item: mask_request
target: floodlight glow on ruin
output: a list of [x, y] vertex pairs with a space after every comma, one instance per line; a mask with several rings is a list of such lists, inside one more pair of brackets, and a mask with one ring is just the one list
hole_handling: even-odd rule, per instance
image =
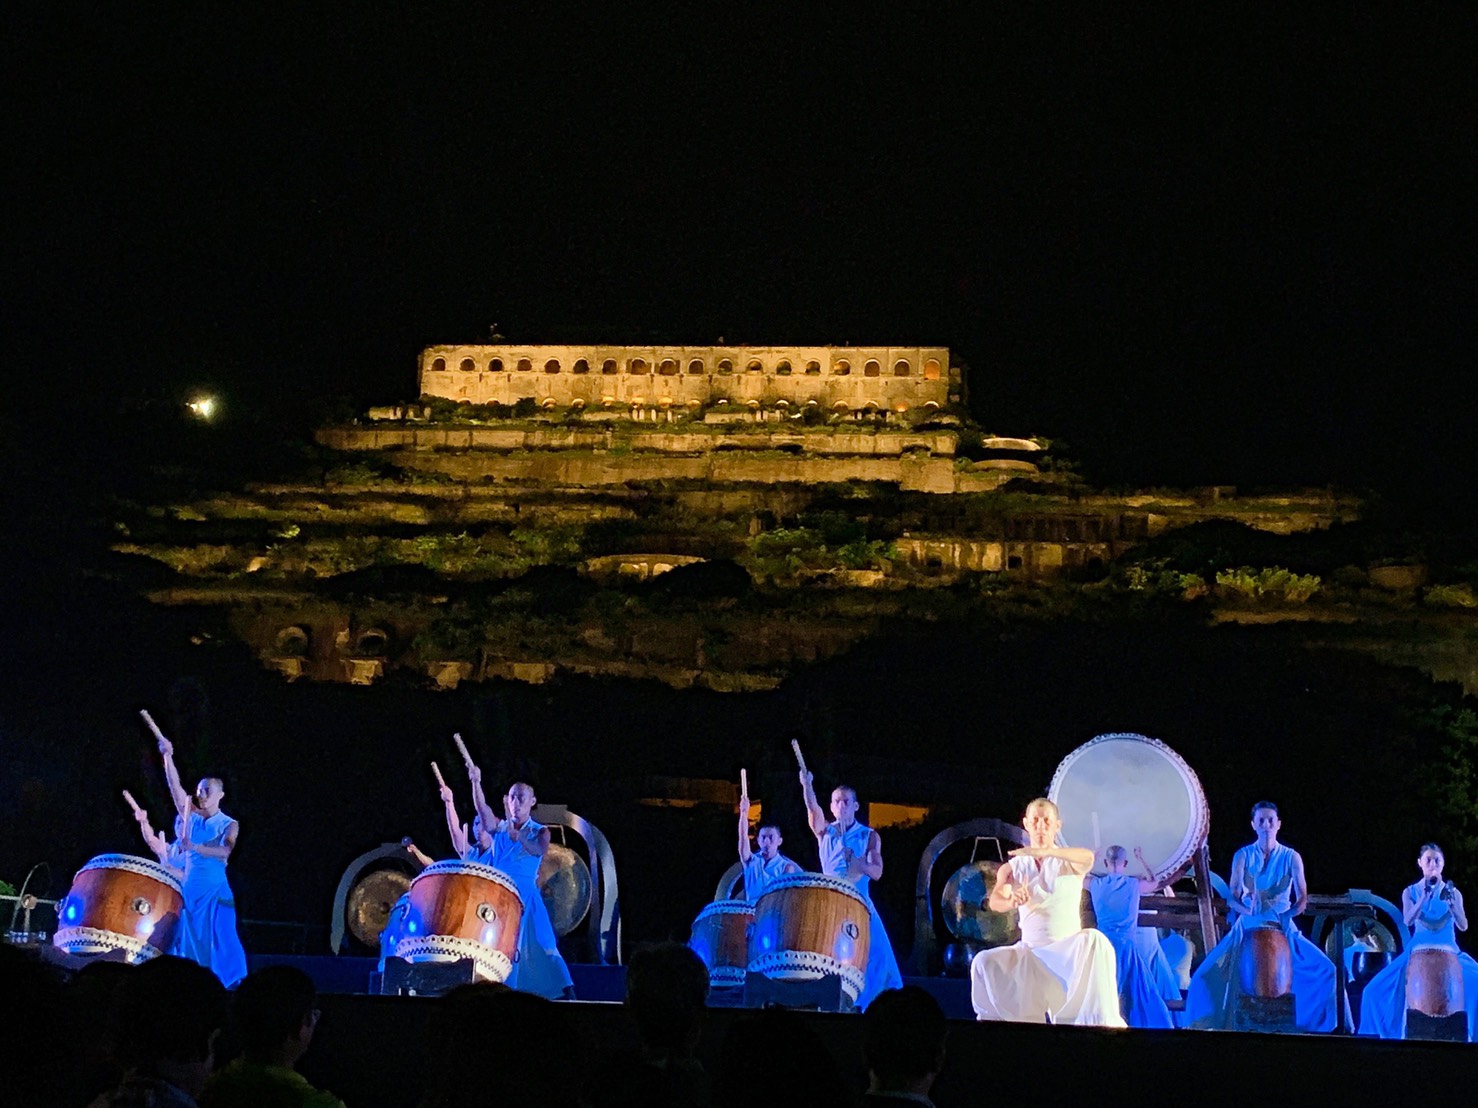
[[189, 401], [187, 407], [193, 414], [202, 419], [209, 421], [216, 412], [217, 402], [214, 397], [204, 396]]

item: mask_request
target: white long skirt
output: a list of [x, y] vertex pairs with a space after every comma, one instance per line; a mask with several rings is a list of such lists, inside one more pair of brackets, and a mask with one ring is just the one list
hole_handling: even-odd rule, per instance
[[1115, 954], [1111, 942], [1098, 930], [1086, 929], [1052, 942], [1031, 947], [1020, 941], [1013, 946], [983, 950], [971, 962], [971, 1000], [978, 1019], [1041, 1023], [1045, 1022], [1121, 1028], [1127, 1026], [1120, 1011]]

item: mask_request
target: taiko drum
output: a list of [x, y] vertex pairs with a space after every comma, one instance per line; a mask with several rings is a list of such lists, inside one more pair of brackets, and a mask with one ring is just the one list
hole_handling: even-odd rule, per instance
[[136, 856], [113, 854], [94, 857], [77, 872], [68, 895], [58, 905], [58, 928], [52, 941], [57, 948], [76, 955], [99, 955], [122, 949], [130, 962], [143, 962], [170, 950], [183, 908], [182, 888], [175, 874], [156, 862]]
[[742, 900], [720, 900], [708, 904], [694, 921], [689, 945], [709, 969], [710, 985], [716, 988], [733, 987], [743, 984], [748, 961], [749, 932], [754, 919], [754, 905]]
[[516, 957], [524, 903], [513, 880], [499, 869], [480, 863], [451, 860], [432, 863], [412, 880], [395, 955], [412, 963], [471, 959], [479, 976], [502, 983], [511, 973]]
[[1264, 927], [1250, 930], [1244, 936], [1240, 952], [1239, 981], [1242, 994], [1262, 998], [1278, 998], [1288, 995], [1292, 989], [1292, 962], [1290, 945], [1287, 937], [1281, 929]]
[[795, 874], [775, 880], [756, 903], [748, 956], [749, 970], [774, 979], [813, 980], [830, 973], [840, 977], [843, 990], [854, 1003], [863, 990], [870, 945], [870, 909], [867, 902], [850, 882], [819, 874]]
[[1465, 993], [1459, 957], [1455, 951], [1433, 947], [1420, 947], [1410, 952], [1406, 974], [1406, 1007], [1431, 1017], [1445, 1018], [1465, 1009]]

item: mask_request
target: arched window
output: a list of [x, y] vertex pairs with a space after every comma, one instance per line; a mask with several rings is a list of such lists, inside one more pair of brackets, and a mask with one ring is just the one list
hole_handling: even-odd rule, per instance
[[833, 411], [843, 413], [849, 411], [849, 405], [844, 401], [837, 401], [832, 406]]
[[522, 358], [517, 363], [516, 369], [520, 372], [530, 372], [532, 369], [532, 364], [530, 359], [526, 358]]
[[556, 400], [551, 397], [550, 398], [546, 398], [540, 403], [540, 407], [546, 410], [552, 409], [556, 407]]
[[431, 367], [432, 371], [439, 373], [446, 372], [447, 364], [444, 358], [439, 357], [433, 360]]
[[833, 375], [844, 376], [849, 375], [851, 370], [850, 363], [845, 360], [838, 360], [833, 367]]
[[488, 372], [502, 372], [504, 369], [504, 364], [501, 358], [494, 358], [489, 361]]
[[[586, 401], [581, 398], [576, 398], [571, 401], [571, 409], [576, 411], [581, 410], [586, 406]], [[588, 370], [588, 363], [587, 365], [587, 372]]]
[[475, 361], [469, 357], [463, 359], [460, 364], [459, 368], [462, 372], [471, 373], [476, 371]]
[[776, 365], [775, 372], [777, 376], [789, 376], [792, 372], [792, 368], [791, 363], [787, 360], [782, 360]]
[[632, 375], [644, 375], [650, 372], [650, 368], [649, 363], [642, 359], [638, 358], [628, 360], [628, 373]]
[[612, 359], [605, 359], [602, 364], [601, 371], [603, 375], [614, 375], [618, 373], [618, 367], [616, 361]]
[[812, 376], [821, 374], [821, 367], [819, 362], [813, 360], [807, 362], [805, 369], [805, 375]]
[[572, 367], [572, 373], [576, 375], [584, 375], [590, 373], [590, 366], [588, 360], [584, 359], [578, 359]]
[[923, 370], [923, 378], [928, 381], [939, 380], [941, 375], [941, 369], [939, 361], [931, 358], [924, 363]]
[[658, 365], [658, 371], [659, 375], [668, 376], [676, 376], [679, 372], [679, 367], [677, 362], [672, 359], [665, 359]]
[[880, 374], [880, 364], [875, 360], [870, 360], [865, 363], [864, 370], [864, 375], [869, 378], [878, 377]]
[[763, 371], [763, 365], [759, 360], [755, 359], [750, 361], [746, 367], [746, 371], [752, 373], [759, 373]]
[[906, 377], [910, 376], [911, 368], [908, 361], [899, 359], [901, 360], [896, 361], [893, 369], [894, 377]]
[[732, 374], [733, 370], [733, 364], [731, 360], [727, 359], [721, 359], [717, 365], [717, 373], [724, 375]]
[[550, 359], [545, 363], [544, 370], [545, 374], [560, 374], [561, 368], [559, 361], [555, 359]]
[[689, 362], [687, 370], [689, 375], [702, 375], [705, 371], [704, 362], [700, 359], [694, 359]]

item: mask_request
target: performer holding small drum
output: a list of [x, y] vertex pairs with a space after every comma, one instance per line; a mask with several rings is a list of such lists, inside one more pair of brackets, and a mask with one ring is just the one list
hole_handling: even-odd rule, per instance
[[1423, 844], [1417, 861], [1423, 878], [1402, 891], [1403, 921], [1413, 930], [1409, 947], [1366, 985], [1362, 995], [1360, 1034], [1399, 1039], [1406, 1036], [1407, 1013], [1412, 1009], [1439, 1018], [1465, 1011], [1468, 1041], [1478, 1043], [1478, 962], [1457, 947], [1456, 932], [1468, 930], [1462, 892], [1442, 875], [1446, 859], [1437, 843]]
[[1023, 818], [1030, 845], [1011, 851], [1009, 863], [1000, 867], [986, 905], [994, 912], [1018, 911], [1022, 939], [1014, 945], [983, 950], [971, 962], [971, 1000], [978, 1019], [1116, 1027], [1125, 1027], [1117, 986], [1114, 947], [1100, 931], [1082, 927], [1081, 904], [1084, 876], [1095, 862], [1092, 849], [1055, 846], [1062, 823], [1056, 804], [1044, 797], [1030, 803]]
[[1226, 936], [1206, 957], [1191, 980], [1186, 1009], [1187, 1023], [1194, 1028], [1229, 1029], [1237, 1023], [1237, 1006], [1243, 997], [1267, 999], [1292, 994], [1294, 1024], [1298, 1030], [1308, 1032], [1331, 1031], [1336, 1024], [1335, 966], [1317, 946], [1304, 937], [1292, 921], [1307, 907], [1308, 896], [1303, 859], [1297, 852], [1277, 840], [1281, 822], [1276, 804], [1259, 800], [1252, 809], [1252, 826], [1258, 840], [1235, 853], [1229, 880], [1228, 908], [1236, 918]]
[[749, 831], [750, 800], [747, 794], [747, 774], [743, 774], [739, 801], [738, 824], [738, 854], [743, 870], [744, 892], [745, 899], [751, 902], [757, 901], [772, 881], [779, 877], [801, 872], [801, 866], [779, 852], [783, 841], [779, 825], [770, 822], [762, 823], [756, 837], [757, 852], [751, 846]]
[[806, 769], [797, 743], [792, 742], [800, 767], [799, 777], [810, 828], [817, 839], [821, 873], [849, 881], [867, 902], [870, 914], [870, 945], [864, 987], [857, 999], [857, 1008], [864, 1010], [874, 997], [883, 991], [902, 987], [902, 977], [889, 938], [868, 890], [870, 881], [880, 879], [883, 871], [881, 841], [878, 832], [856, 821], [859, 805], [855, 789], [840, 784], [831, 792], [830, 805], [834, 820], [828, 821], [817, 800], [813, 785], [813, 775]]
[[140, 714], [155, 736], [163, 761], [167, 784], [178, 813], [175, 829], [177, 851], [183, 867], [184, 917], [175, 937], [176, 952], [211, 969], [229, 989], [247, 975], [246, 956], [237, 932], [234, 896], [227, 879], [227, 863], [239, 836], [239, 823], [220, 810], [225, 788], [219, 777], [206, 777], [199, 780], [193, 797], [184, 790], [173, 756], [173, 747], [146, 711]]
[[487, 853], [478, 859], [509, 875], [515, 882], [525, 905], [518, 942], [518, 957], [507, 985], [550, 998], [574, 999], [573, 982], [567, 964], [560, 953], [554, 928], [537, 882], [538, 871], [552, 839], [549, 828], [532, 819], [531, 813], [537, 801], [534, 789], [526, 782], [514, 782], [503, 798], [504, 815], [500, 818], [492, 811], [483, 792], [482, 775], [459, 735], [453, 737], [462, 755], [472, 786], [473, 800], [485, 834], [490, 838]]

